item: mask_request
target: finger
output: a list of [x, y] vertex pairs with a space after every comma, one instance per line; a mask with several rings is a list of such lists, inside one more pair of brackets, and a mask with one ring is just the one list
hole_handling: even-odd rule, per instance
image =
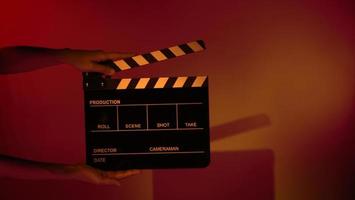
[[107, 172], [107, 175], [110, 177], [117, 179], [122, 179], [130, 176], [135, 175], [140, 173], [140, 170], [128, 170], [126, 171], [111, 171]]
[[106, 178], [101, 180], [101, 184], [111, 185], [120, 186], [120, 182], [118, 180], [111, 178], [106, 177]]
[[109, 52], [102, 52], [101, 56], [99, 58], [102, 60], [113, 60], [113, 61], [125, 58], [134, 56], [136, 54], [132, 53], [125, 53]]
[[107, 75], [111, 76], [112, 75], [115, 73], [115, 70], [112, 68], [108, 66], [103, 65], [98, 63], [92, 63], [91, 67], [92, 68], [88, 70], [92, 72], [97, 72]]

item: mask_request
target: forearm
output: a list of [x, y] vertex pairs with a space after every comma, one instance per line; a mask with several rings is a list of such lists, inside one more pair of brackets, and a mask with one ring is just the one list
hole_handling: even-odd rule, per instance
[[106, 52], [99, 50], [84, 50], [62, 49], [53, 49], [40, 47], [18, 46], [12, 47], [0, 48], [0, 74], [5, 74], [25, 72], [60, 64], [68, 64], [73, 66], [83, 72], [96, 72], [108, 75], [113, 75], [115, 72], [111, 65], [104, 64], [107, 60], [112, 62], [126, 57], [133, 56], [133, 54], [127, 53], [122, 53]]
[[56, 65], [65, 63], [61, 60], [61, 55], [65, 53], [66, 49], [52, 49], [40, 47], [18, 46], [10, 47], [0, 48], [0, 74], [5, 74], [25, 72]]
[[28, 160], [7, 156], [0, 155], [0, 177], [5, 177], [21, 179], [41, 180], [46, 179], [71, 179], [70, 166], [66, 165], [47, 163]]
[[7, 177], [20, 179], [43, 180], [53, 179], [58, 180], [73, 180], [98, 184], [119, 185], [119, 180], [133, 175], [139, 173], [139, 170], [116, 171], [102, 171], [91, 167], [84, 164], [69, 165], [63, 164], [57, 164], [40, 162], [16, 158], [14, 157], [0, 155], [0, 177]]

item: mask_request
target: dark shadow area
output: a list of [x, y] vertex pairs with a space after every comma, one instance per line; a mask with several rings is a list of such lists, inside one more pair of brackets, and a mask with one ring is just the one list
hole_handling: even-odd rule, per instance
[[209, 167], [201, 169], [187, 169], [165, 170], [154, 170], [153, 173], [154, 200], [192, 200], [196, 199], [211, 200], [221, 199], [226, 200], [270, 200], [274, 199], [274, 156], [272, 150], [250, 150], [252, 151], [224, 152], [213, 153], [211, 157], [212, 161]]
[[[270, 200], [274, 199], [274, 155], [272, 150], [251, 150], [249, 151], [221, 152], [215, 152], [211, 153], [211, 163], [207, 168], [197, 169], [154, 170], [153, 174], [154, 200], [161, 200], [166, 199], [175, 200], [202, 199], [207, 200], [222, 199], [227, 200], [231, 199], [250, 200]], [[269, 117], [263, 114], [253, 116], [236, 120], [217, 126], [211, 128], [211, 141], [217, 140], [259, 128], [265, 127], [271, 125]]]
[[235, 120], [224, 124], [212, 127], [211, 128], [210, 135], [211, 141], [212, 141], [224, 138], [230, 136], [243, 133], [247, 131], [265, 127], [271, 125], [271, 122], [268, 116], [264, 114], [258, 114], [260, 115], [255, 115], [253, 116]]

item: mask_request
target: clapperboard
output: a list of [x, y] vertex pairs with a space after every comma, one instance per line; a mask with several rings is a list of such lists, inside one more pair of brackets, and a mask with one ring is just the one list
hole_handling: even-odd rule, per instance
[[[88, 165], [104, 170], [141, 169], [168, 168], [188, 168], [205, 167], [209, 164], [210, 158], [208, 87], [208, 81], [207, 76], [154, 77], [114, 79], [110, 77], [105, 77], [97, 73], [83, 73], [83, 78], [86, 132], [86, 161]], [[118, 71], [125, 70], [204, 50], [206, 45], [200, 40], [131, 57], [104, 63], [112, 66]]]

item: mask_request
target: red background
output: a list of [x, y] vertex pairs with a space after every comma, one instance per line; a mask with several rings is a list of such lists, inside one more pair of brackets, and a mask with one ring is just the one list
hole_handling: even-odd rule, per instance
[[[354, 62], [354, 5], [352, 1], [288, 1], [283, 0], [267, 1], [138, 1], [21, 1], [15, 0], [0, 3], [0, 46], [25, 45], [42, 46], [54, 48], [93, 49], [140, 53], [197, 39], [204, 39], [208, 49], [203, 53], [188, 56], [119, 74], [121, 77], [197, 75], [208, 75], [210, 83], [210, 99], [213, 160], [209, 168], [198, 170], [147, 170], [142, 174], [124, 181], [121, 187], [101, 186], [71, 181], [40, 181], [0, 179], [0, 199], [21, 199], [25, 198], [48, 199], [78, 198], [93, 199], [202, 199], [352, 199], [354, 172]], [[0, 135], [0, 152], [35, 160], [66, 163], [83, 162], [85, 158], [83, 107], [83, 93], [81, 87], [81, 73], [70, 66], [61, 65], [26, 73], [0, 76]]]

